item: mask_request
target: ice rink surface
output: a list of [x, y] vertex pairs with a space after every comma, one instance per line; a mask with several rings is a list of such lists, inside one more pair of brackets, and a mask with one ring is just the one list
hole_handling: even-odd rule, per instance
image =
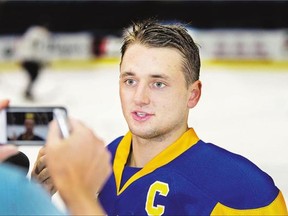
[[[189, 120], [189, 126], [194, 128], [202, 140], [213, 143], [248, 158], [273, 177], [275, 184], [282, 190], [287, 204], [288, 200], [288, 70], [280, 70], [242, 69], [227, 67], [207, 67], [203, 66], [200, 78], [202, 82], [202, 97], [197, 107], [191, 110]], [[11, 72], [0, 71], [0, 98], [10, 98], [10, 105], [40, 106], [62, 105], [66, 107], [70, 115], [83, 121], [108, 143], [118, 136], [127, 132], [127, 127], [122, 114], [118, 93], [118, 65], [114, 64], [108, 66], [82, 70], [62, 69], [53, 70], [49, 68], [45, 69], [39, 78], [35, 86], [36, 102], [28, 102], [21, 96], [27, 80], [26, 74], [21, 69]], [[19, 147], [30, 158], [30, 172], [37, 155], [39, 147]], [[59, 200], [55, 198], [55, 203], [61, 205]]]

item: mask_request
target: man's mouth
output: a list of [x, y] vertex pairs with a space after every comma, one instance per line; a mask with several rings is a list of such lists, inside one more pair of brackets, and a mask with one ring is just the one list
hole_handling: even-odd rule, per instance
[[132, 111], [132, 116], [134, 120], [139, 121], [144, 121], [149, 119], [152, 115], [152, 114], [145, 112], [138, 111], [134, 111], [133, 113]]
[[140, 112], [136, 112], [136, 115], [140, 117], [145, 117], [147, 114], [148, 113]]

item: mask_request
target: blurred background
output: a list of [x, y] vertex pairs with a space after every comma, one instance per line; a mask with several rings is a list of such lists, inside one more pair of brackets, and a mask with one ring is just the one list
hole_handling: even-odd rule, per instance
[[[0, 98], [10, 98], [10, 105], [31, 106], [61, 105], [66, 107], [70, 115], [81, 119], [108, 143], [128, 130], [122, 115], [118, 92], [118, 83], [119, 63], [122, 29], [129, 26], [132, 21], [153, 17], [168, 23], [186, 23], [190, 33], [200, 48], [202, 66], [200, 78], [203, 84], [203, 95], [197, 107], [190, 112], [189, 123], [204, 141], [211, 142], [248, 158], [273, 177], [276, 185], [282, 190], [287, 202], [288, 198], [288, 131], [288, 1], [228, 1], [224, 0], [200, 1], [99, 1], [39, 1], [24, 1], [0, 0]], [[34, 88], [35, 100], [27, 100], [22, 94], [29, 79], [19, 64], [17, 49], [23, 35], [33, 25], [45, 25], [50, 32], [46, 59], [49, 63], [40, 74]], [[35, 160], [40, 146], [20, 147], [29, 158], [32, 165]], [[55, 202], [60, 205], [61, 201], [56, 195]]]
[[217, 0], [207, 1], [133, 1], [87, 1], [83, 0], [65, 1], [26, 1], [0, 0], [0, 63], [15, 60], [15, 47], [20, 36], [30, 27], [34, 25], [46, 25], [53, 34], [49, 48], [50, 58], [54, 60], [90, 60], [100, 56], [119, 56], [119, 46], [122, 29], [135, 21], [151, 17], [155, 17], [166, 22], [179, 22], [186, 23], [193, 31], [195, 40], [201, 45], [201, 52], [202, 58], [233, 60], [246, 59], [250, 60], [287, 61], [288, 57], [288, 34], [287, 30], [288, 24], [288, 1], [221, 1]]

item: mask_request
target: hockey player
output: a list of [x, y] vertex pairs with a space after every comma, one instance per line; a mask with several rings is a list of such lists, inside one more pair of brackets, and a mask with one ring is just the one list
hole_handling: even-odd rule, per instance
[[25, 71], [28, 76], [28, 82], [25, 89], [24, 97], [29, 100], [34, 100], [33, 88], [37, 80], [42, 69], [47, 65], [48, 61], [48, 48], [50, 33], [45, 26], [35, 25], [28, 28], [21, 39], [17, 49], [19, 61], [20, 61], [20, 65]]
[[[270, 176], [246, 158], [205, 141], [197, 136], [195, 130], [188, 125], [188, 119], [189, 111], [195, 107], [200, 99], [202, 86], [199, 76], [200, 70], [200, 60], [198, 47], [182, 25], [165, 25], [149, 20], [135, 24], [125, 32], [121, 55], [119, 89], [123, 113], [128, 125], [129, 130], [126, 134], [115, 139], [108, 147], [112, 155], [113, 173], [99, 193], [98, 199], [108, 215], [287, 215], [287, 210], [283, 195]], [[44, 150], [39, 155], [32, 175], [41, 182], [53, 190], [54, 186], [46, 167]], [[59, 150], [59, 155], [56, 166], [65, 166], [65, 157], [62, 164]], [[94, 171], [87, 168], [86, 173]], [[87, 141], [82, 142], [84, 149]], [[73, 142], [70, 138], [64, 142]], [[52, 177], [57, 175], [51, 171]], [[62, 179], [67, 184], [68, 180]]]

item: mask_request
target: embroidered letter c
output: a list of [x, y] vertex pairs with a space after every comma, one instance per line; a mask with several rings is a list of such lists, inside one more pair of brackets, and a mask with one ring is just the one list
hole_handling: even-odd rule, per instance
[[165, 211], [165, 206], [161, 205], [154, 205], [155, 198], [156, 194], [156, 192], [159, 192], [159, 195], [167, 197], [166, 196], [168, 195], [169, 191], [169, 185], [166, 183], [158, 181], [156, 181], [150, 186], [147, 194], [146, 203], [145, 209], [148, 215], [162, 215]]

